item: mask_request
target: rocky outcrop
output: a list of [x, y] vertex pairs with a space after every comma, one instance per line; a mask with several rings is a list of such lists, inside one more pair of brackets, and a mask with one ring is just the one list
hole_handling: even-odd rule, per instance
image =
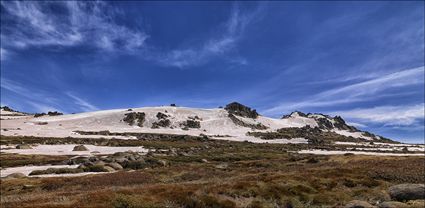
[[156, 116], [158, 119], [158, 121], [157, 122], [153, 122], [151, 128], [154, 129], [161, 127], [169, 127], [171, 125], [171, 121], [168, 118], [169, 116], [163, 113], [159, 112], [158, 112]]
[[281, 118], [284, 119], [292, 117], [307, 117], [307, 114], [304, 113], [299, 111], [295, 111], [290, 114], [281, 116], [283, 117]]
[[234, 115], [229, 113], [228, 117], [232, 120], [234, 124], [245, 127], [252, 128], [250, 129], [264, 130], [268, 128], [269, 127], [267, 127], [260, 123], [254, 124], [250, 124], [243, 121], [239, 119]]
[[89, 151], [89, 149], [83, 145], [78, 145], [74, 147], [73, 150], [74, 151]]
[[63, 113], [56, 111], [52, 111], [54, 112], [49, 111], [47, 114], [47, 115], [52, 116], [64, 115], [63, 114]]
[[425, 185], [423, 184], [398, 184], [400, 185], [391, 186], [389, 189], [389, 193], [392, 199], [399, 201], [403, 201], [421, 199], [425, 199]]
[[334, 127], [339, 129], [342, 130], [346, 130], [354, 132], [354, 131], [358, 131], [359, 130], [355, 128], [355, 127], [347, 125], [345, 121], [339, 116], [335, 116], [333, 119], [334, 123], [333, 122]]
[[16, 149], [32, 149], [32, 147], [30, 145], [26, 144], [20, 144], [16, 146]]
[[200, 121], [198, 121], [189, 119], [187, 120], [181, 124], [184, 128], [201, 128], [201, 126]]
[[169, 116], [166, 114], [159, 112], [158, 112], [156, 116], [159, 120], [168, 118]]
[[248, 118], [252, 118], [254, 119], [258, 117], [259, 115], [256, 111], [255, 109], [252, 109], [248, 107], [236, 102], [229, 103], [231, 104], [226, 105], [225, 110], [227, 110], [229, 114], [232, 114]]
[[156, 122], [153, 122], [151, 128], [154, 129], [161, 127], [169, 127], [171, 123], [169, 119], [163, 119]]
[[133, 125], [135, 125], [137, 121], [137, 124], [139, 127], [143, 127], [143, 124], [145, 120], [145, 116], [146, 116], [144, 112], [131, 112], [133, 113], [129, 113], [125, 114], [125, 116], [123, 120], [125, 122], [132, 126]]

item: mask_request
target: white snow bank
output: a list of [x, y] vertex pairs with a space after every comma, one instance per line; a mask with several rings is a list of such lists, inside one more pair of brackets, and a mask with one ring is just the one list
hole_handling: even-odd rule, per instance
[[221, 140], [236, 141], [241, 142], [248, 141], [246, 142], [259, 143], [265, 143], [284, 144], [306, 144], [308, 143], [307, 139], [303, 138], [284, 139], [280, 139], [264, 140], [259, 138], [247, 136], [243, 137], [212, 137], [212, 139]]
[[77, 165], [43, 165], [41, 166], [24, 166], [7, 168], [0, 170], [0, 175], [1, 177], [5, 177], [13, 173], [22, 173], [27, 176], [33, 171], [36, 170], [46, 170], [49, 168], [76, 168], [79, 166]]
[[346, 130], [341, 130], [333, 129], [332, 131], [338, 134], [349, 137], [350, 136], [355, 138], [359, 138], [367, 140], [373, 140], [373, 138], [366, 136], [363, 135], [362, 132], [350, 132]]
[[149, 151], [141, 146], [137, 147], [113, 147], [105, 146], [83, 145], [89, 149], [89, 151], [72, 151], [74, 147], [79, 144], [72, 144], [68, 145], [43, 145], [33, 146], [32, 149], [2, 149], [10, 146], [2, 146], [1, 151], [5, 153], [14, 153], [30, 155], [36, 154], [41, 155], [85, 155], [108, 154], [113, 154], [117, 152], [123, 152], [128, 151], [139, 152], [144, 153]]
[[348, 153], [356, 154], [361, 155], [365, 155], [384, 156], [425, 156], [425, 154], [410, 154], [394, 153], [390, 153], [372, 152], [352, 151], [335, 151], [321, 150], [314, 149], [310, 150], [304, 150], [298, 151], [298, 153], [303, 154], [307, 154], [326, 155], [342, 155]]

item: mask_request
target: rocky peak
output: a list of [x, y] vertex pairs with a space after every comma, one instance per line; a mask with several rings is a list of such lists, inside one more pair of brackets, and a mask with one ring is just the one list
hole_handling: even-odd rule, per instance
[[285, 115], [281, 118], [283, 119], [288, 118], [290, 117], [294, 117], [292, 118], [297, 117], [307, 117], [307, 114], [304, 113], [300, 111], [295, 111], [290, 114], [286, 115]]
[[257, 118], [259, 115], [256, 111], [255, 109], [252, 109], [248, 107], [237, 102], [233, 102], [227, 105], [226, 104], [225, 110], [227, 110], [229, 114], [233, 114], [239, 116], [250, 118]]
[[16, 112], [16, 111], [7, 106], [4, 106], [0, 107], [0, 109], [4, 110], [5, 111]]

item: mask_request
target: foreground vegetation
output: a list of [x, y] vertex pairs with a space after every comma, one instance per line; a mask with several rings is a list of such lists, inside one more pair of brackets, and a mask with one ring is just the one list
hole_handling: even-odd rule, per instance
[[[389, 186], [401, 183], [425, 183], [425, 157], [386, 157], [346, 155], [338, 156], [317, 156], [296, 154], [290, 151], [306, 146], [299, 145], [255, 144], [243, 142], [218, 141], [190, 137], [190, 138], [155, 140], [122, 140], [122, 145], [140, 145], [157, 149], [175, 149], [178, 154], [165, 154], [161, 151], [152, 153], [150, 157], [166, 161], [168, 165], [129, 171], [125, 170], [112, 173], [106, 173], [77, 177], [33, 178], [3, 179], [1, 183], [1, 207], [113, 207], [117, 208], [134, 207], [281, 207], [334, 207], [343, 206], [353, 199], [367, 201], [373, 204], [391, 200], [387, 191]], [[64, 139], [42, 138], [21, 138], [1, 137], [1, 143], [34, 143], [38, 141], [57, 143], [64, 142]], [[8, 154], [1, 158], [2, 167], [12, 166], [10, 157], [21, 157], [30, 161], [46, 161], [43, 156], [19, 156]], [[115, 140], [78, 139], [72, 143], [111, 142], [110, 146]], [[421, 202], [408, 202], [415, 206], [422, 207]], [[52, 158], [53, 161], [65, 158]]]

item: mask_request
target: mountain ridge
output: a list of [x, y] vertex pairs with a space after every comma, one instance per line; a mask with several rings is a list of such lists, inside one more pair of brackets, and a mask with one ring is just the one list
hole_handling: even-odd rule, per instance
[[327, 142], [331, 141], [368, 142], [396, 142], [369, 132], [360, 130], [353, 126], [348, 125], [341, 116], [333, 116], [317, 113], [306, 113], [295, 111], [278, 119], [262, 116], [253, 109], [237, 102], [232, 102], [224, 108], [217, 108], [209, 109], [168, 106], [148, 107], [129, 109], [118, 109], [63, 115], [59, 113], [43, 114], [25, 114], [18, 116], [10, 116], [9, 108], [2, 107], [2, 135], [48, 136], [82, 136], [77, 132], [93, 132], [108, 131], [122, 134], [126, 132], [131, 133], [155, 133], [189, 135], [194, 136], [205, 135], [211, 138], [216, 138], [240, 141], [263, 142], [289, 142], [301, 139], [305, 142]]

